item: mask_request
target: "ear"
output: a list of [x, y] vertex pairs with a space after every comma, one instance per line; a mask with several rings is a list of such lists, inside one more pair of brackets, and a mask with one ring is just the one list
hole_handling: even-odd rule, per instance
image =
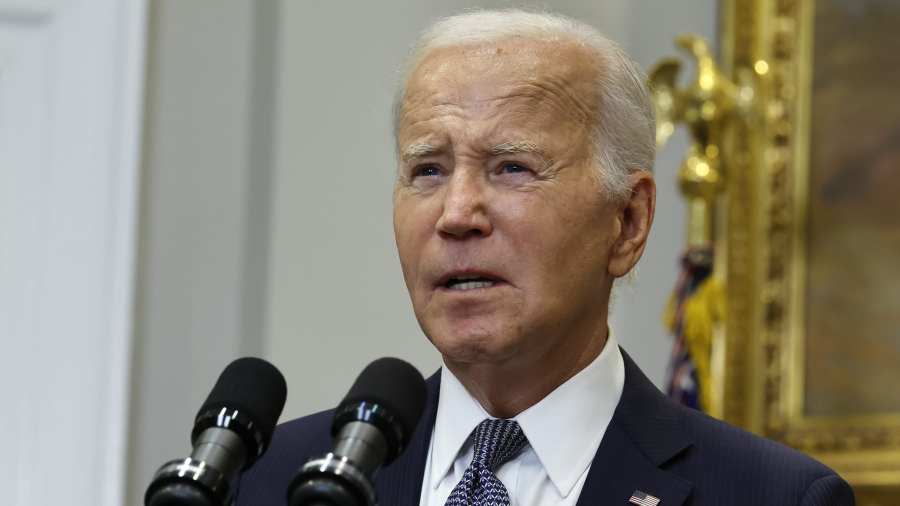
[[608, 271], [611, 276], [617, 278], [626, 275], [636, 264], [642, 255], [645, 247], [654, 216], [656, 192], [655, 182], [651, 173], [645, 170], [639, 170], [629, 174], [629, 183], [630, 193], [626, 198], [619, 211], [618, 220], [619, 233], [612, 246], [608, 266]]

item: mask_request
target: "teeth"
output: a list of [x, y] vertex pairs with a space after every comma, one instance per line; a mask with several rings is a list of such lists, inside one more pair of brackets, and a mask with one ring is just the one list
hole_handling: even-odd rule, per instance
[[481, 280], [483, 281], [467, 281], [452, 283], [449, 286], [450, 289], [457, 290], [468, 290], [480, 288], [485, 288], [493, 286], [494, 283], [491, 281]]

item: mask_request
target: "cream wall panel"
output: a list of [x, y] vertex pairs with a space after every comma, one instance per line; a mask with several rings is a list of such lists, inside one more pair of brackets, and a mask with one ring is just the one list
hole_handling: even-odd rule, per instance
[[0, 397], [5, 405], [0, 420], [0, 485], [6, 505], [23, 506], [54, 504], [120, 506], [124, 495], [134, 250], [143, 67], [145, 7], [142, 0], [97, 0], [90, 2], [0, 2]]

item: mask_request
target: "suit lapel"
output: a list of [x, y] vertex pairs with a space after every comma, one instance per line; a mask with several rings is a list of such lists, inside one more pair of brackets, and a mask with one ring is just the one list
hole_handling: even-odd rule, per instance
[[428, 379], [426, 383], [428, 396], [425, 409], [411, 440], [407, 448], [395, 462], [379, 471], [374, 479], [378, 503], [387, 506], [396, 506], [417, 505], [421, 496], [421, 490], [430, 442], [436, 418], [440, 380], [440, 370]]
[[627, 505], [630, 497], [636, 490], [660, 498], [659, 506], [681, 506], [690, 495], [693, 485], [679, 476], [664, 470], [660, 466], [673, 459], [690, 446], [692, 442], [681, 426], [679, 417], [670, 403], [643, 374], [626, 353], [622, 351], [625, 367], [625, 383], [621, 400], [593, 461], [576, 506], [615, 505]]
[[660, 506], [681, 506], [692, 490], [692, 484], [652, 464], [634, 445], [629, 439], [627, 434], [618, 427], [611, 426], [606, 433], [591, 467], [576, 506], [616, 505], [627, 505], [630, 497], [636, 491], [642, 491], [661, 499]]

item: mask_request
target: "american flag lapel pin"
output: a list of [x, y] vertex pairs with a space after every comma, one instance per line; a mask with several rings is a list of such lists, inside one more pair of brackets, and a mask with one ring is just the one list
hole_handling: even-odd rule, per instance
[[651, 495], [639, 490], [635, 490], [631, 496], [628, 502], [640, 506], [656, 506], [660, 504], [661, 500], [655, 496]]

